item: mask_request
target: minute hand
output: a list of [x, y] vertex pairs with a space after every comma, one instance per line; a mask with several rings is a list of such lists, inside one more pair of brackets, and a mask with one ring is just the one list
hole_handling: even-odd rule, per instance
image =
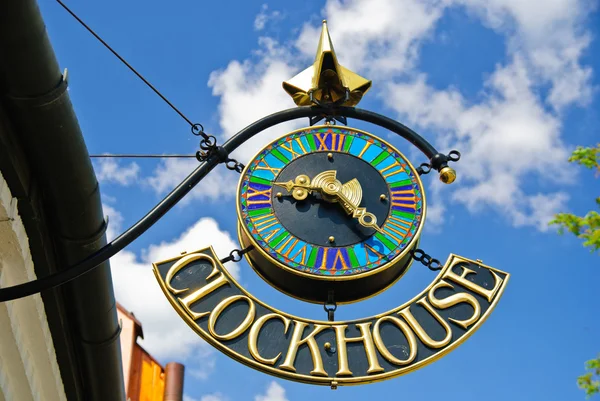
[[352, 204], [349, 199], [345, 196], [340, 188], [335, 194], [343, 203], [343, 208], [352, 213], [352, 218], [358, 218], [358, 222], [364, 227], [376, 229], [375, 230], [380, 233], [385, 234], [385, 233], [377, 224], [377, 219], [375, 215], [369, 212], [363, 207], [357, 207]]

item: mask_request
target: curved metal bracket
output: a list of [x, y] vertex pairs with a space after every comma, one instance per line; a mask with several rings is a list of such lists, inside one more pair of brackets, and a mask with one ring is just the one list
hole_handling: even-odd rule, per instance
[[[145, 232], [161, 218], [186, 195], [213, 169], [221, 162], [217, 154], [212, 154], [160, 202], [141, 219], [115, 239], [100, 249], [69, 268], [42, 278], [25, 283], [0, 289], [0, 303], [28, 296], [66, 283], [90, 271], [122, 250]], [[266, 129], [281, 123], [300, 118], [321, 117], [348, 117], [372, 123], [387, 129], [399, 135], [410, 142], [425, 154], [431, 162], [432, 167], [440, 171], [444, 166], [444, 161], [440, 162], [446, 156], [440, 153], [427, 141], [415, 132], [402, 124], [394, 120], [377, 113], [357, 108], [347, 107], [328, 108], [318, 107], [296, 107], [271, 114], [255, 122], [243, 129], [227, 141], [222, 147], [227, 153], [231, 153], [245, 142]]]

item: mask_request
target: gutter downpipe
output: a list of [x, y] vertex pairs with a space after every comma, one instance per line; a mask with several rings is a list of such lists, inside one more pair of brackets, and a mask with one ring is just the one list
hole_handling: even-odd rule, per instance
[[[37, 4], [35, 0], [0, 0], [0, 76], [2, 88], [8, 95], [7, 103], [10, 119], [16, 130], [30, 166], [42, 190], [49, 230], [52, 234], [57, 267], [61, 269], [74, 264], [106, 244], [106, 224], [104, 220], [98, 184], [79, 125], [67, 92], [67, 84], [61, 73]], [[81, 381], [80, 401], [125, 401], [125, 397], [119, 337], [120, 329], [118, 322], [109, 261], [106, 261], [93, 271], [63, 286], [60, 290], [64, 295], [66, 311], [79, 367], [62, 366], [60, 370], [67, 369], [79, 370], [76, 374]]]

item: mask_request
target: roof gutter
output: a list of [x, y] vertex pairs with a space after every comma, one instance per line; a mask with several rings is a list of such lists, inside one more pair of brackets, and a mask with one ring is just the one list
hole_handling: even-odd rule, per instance
[[[0, 2], [0, 88], [18, 144], [22, 150], [29, 170], [40, 193], [40, 213], [48, 230], [50, 241], [38, 249], [45, 257], [33, 255], [37, 275], [42, 276], [57, 270], [62, 270], [86, 257], [106, 244], [105, 226], [98, 184], [79, 125], [67, 92], [67, 83], [60, 71], [41, 16], [35, 0], [7, 0]], [[73, 350], [59, 354], [57, 345], [57, 356], [63, 380], [71, 376], [76, 395], [67, 398], [88, 401], [125, 400], [119, 338], [120, 329], [118, 323], [109, 262], [106, 261], [93, 271], [57, 289], [42, 294], [46, 308], [52, 303], [63, 310], [54, 315], [64, 320], [53, 327], [68, 327]], [[50, 324], [55, 346], [59, 337], [65, 334], [56, 332]], [[30, 227], [37, 223], [30, 218]]]

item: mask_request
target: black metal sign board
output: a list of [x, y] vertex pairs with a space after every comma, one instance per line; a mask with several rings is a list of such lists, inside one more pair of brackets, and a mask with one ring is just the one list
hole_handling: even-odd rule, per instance
[[433, 282], [423, 291], [409, 302], [385, 313], [357, 320], [335, 322], [313, 321], [287, 314], [261, 302], [242, 288], [232, 277], [219, 261], [211, 247], [154, 265], [154, 271], [162, 289], [173, 306], [190, 327], [209, 343], [231, 357], [255, 369], [283, 378], [309, 383], [333, 386], [366, 383], [387, 379], [419, 368], [435, 360], [455, 348], [478, 328], [496, 305], [507, 284], [508, 274], [475, 261], [452, 254]]

